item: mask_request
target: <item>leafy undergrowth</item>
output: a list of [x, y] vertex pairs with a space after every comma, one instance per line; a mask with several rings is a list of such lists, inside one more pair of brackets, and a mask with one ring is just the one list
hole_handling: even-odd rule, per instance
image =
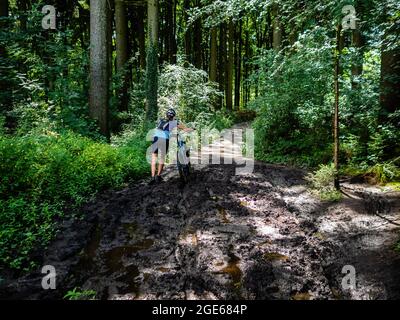
[[334, 184], [334, 180], [336, 173], [336, 171], [332, 163], [329, 165], [321, 165], [317, 171], [310, 173], [306, 176], [306, 180], [310, 183], [313, 193], [320, 197], [324, 201], [339, 201], [341, 198], [341, 193], [335, 189]]
[[66, 295], [65, 294], [64, 299], [71, 300], [95, 300], [96, 298], [97, 292], [93, 290], [88, 290], [80, 291], [80, 288], [75, 288], [72, 290], [68, 291]]
[[126, 146], [112, 146], [108, 144], [94, 141], [71, 132], [60, 134], [50, 132], [46, 134], [33, 134], [26, 136], [0, 136], [0, 205], [0, 267], [27, 271], [35, 266], [35, 261], [31, 259], [34, 252], [46, 246], [56, 233], [56, 221], [64, 216], [66, 206], [69, 212], [73, 212], [85, 201], [101, 190], [122, 186], [126, 181], [139, 178], [149, 169], [145, 157], [146, 139], [136, 139], [137, 143]]

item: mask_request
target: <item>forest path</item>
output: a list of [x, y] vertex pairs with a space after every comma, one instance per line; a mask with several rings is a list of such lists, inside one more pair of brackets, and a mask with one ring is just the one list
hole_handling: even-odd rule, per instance
[[[183, 190], [178, 187], [178, 176], [175, 168], [167, 168], [166, 182], [150, 187], [146, 181], [133, 184], [123, 190], [103, 193], [84, 207], [85, 217], [83, 221], [65, 223], [56, 239], [48, 249], [43, 263], [54, 265], [57, 271], [57, 290], [43, 291], [40, 287], [41, 275], [31, 275], [9, 287], [9, 296], [28, 298], [62, 298], [66, 291], [76, 287], [86, 290], [95, 290], [100, 299], [375, 299], [400, 299], [400, 255], [392, 249], [399, 236], [400, 208], [399, 193], [385, 193], [375, 187], [346, 183], [342, 184], [348, 196], [338, 203], [322, 203], [308, 192], [304, 179], [305, 171], [289, 167], [255, 162], [254, 172], [244, 175], [237, 175], [235, 165], [202, 165], [196, 167], [189, 183]], [[344, 290], [341, 285], [343, 276], [342, 269], [347, 264], [355, 267], [357, 285], [355, 289]]]

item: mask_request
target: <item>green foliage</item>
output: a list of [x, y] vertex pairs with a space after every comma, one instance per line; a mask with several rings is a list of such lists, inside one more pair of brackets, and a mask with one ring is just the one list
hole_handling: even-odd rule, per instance
[[69, 290], [65, 296], [63, 297], [64, 299], [73, 300], [95, 300], [96, 298], [97, 292], [93, 290], [86, 290], [80, 291], [80, 288], [75, 287], [73, 290]]
[[220, 110], [219, 110], [214, 113], [213, 121], [212, 121], [210, 126], [211, 128], [215, 128], [221, 131], [221, 130], [232, 127], [236, 119], [230, 114], [224, 111]]
[[400, 253], [400, 239], [399, 239], [395, 246], [395, 250], [396, 252]]
[[[249, 105], [258, 113], [253, 125], [256, 139], [256, 156], [261, 159], [276, 162], [293, 162], [302, 166], [313, 165], [329, 161], [330, 157], [331, 123], [331, 92], [332, 75], [331, 54], [332, 50], [329, 38], [325, 29], [316, 26], [314, 29], [303, 34], [300, 41], [294, 46], [290, 55], [284, 56], [277, 54], [272, 50], [262, 51], [254, 62], [258, 69], [258, 73], [253, 75], [250, 80], [259, 86], [260, 96]], [[270, 70], [275, 70], [272, 74]]]
[[87, 95], [88, 89], [88, 51], [85, 45], [77, 41], [73, 31], [67, 28], [63, 28], [53, 32], [43, 32], [41, 25], [42, 14], [40, 9], [44, 2], [39, 0], [28, 12], [17, 12], [27, 18], [26, 29], [21, 28], [18, 15], [13, 15], [8, 18], [7, 29], [0, 30], [0, 46], [5, 48], [5, 57], [1, 57], [0, 66], [0, 81], [7, 81], [7, 92], [0, 92], [0, 104], [7, 103], [2, 110], [3, 114], [11, 117], [18, 127], [18, 132], [26, 133], [44, 118], [51, 121], [61, 130], [72, 130], [88, 136], [96, 136], [94, 123], [89, 119]]
[[214, 117], [214, 101], [221, 94], [214, 83], [208, 81], [208, 76], [205, 71], [197, 69], [193, 66], [180, 60], [178, 65], [165, 64], [160, 76], [159, 89], [159, 95], [158, 100], [160, 108], [159, 116], [164, 117], [165, 111], [171, 107], [176, 109], [179, 118], [186, 122], [195, 122], [199, 124], [207, 122], [211, 122]]
[[383, 163], [379, 163], [369, 168], [366, 173], [367, 175], [372, 176], [376, 183], [383, 184], [384, 184], [390, 181], [399, 181], [400, 179], [400, 169], [392, 162], [387, 162]]
[[66, 209], [73, 210], [98, 191], [107, 188], [113, 188], [121, 186], [127, 180], [140, 178], [148, 169], [148, 165], [145, 159], [145, 146], [141, 144], [132, 144], [115, 147], [86, 138], [71, 132], [60, 134], [49, 131], [42, 134], [36, 133], [20, 137], [1, 136], [0, 141], [0, 177], [0, 259], [2, 267], [9, 267], [17, 269], [30, 268], [29, 259], [33, 249], [43, 248], [55, 234], [55, 219], [62, 216]]
[[320, 200], [331, 201], [337, 201], [341, 199], [341, 193], [335, 189], [334, 184], [334, 180], [336, 173], [336, 171], [332, 163], [331, 165], [320, 165], [319, 169], [313, 173], [309, 173], [306, 177], [306, 179], [311, 185], [312, 191], [322, 199]]

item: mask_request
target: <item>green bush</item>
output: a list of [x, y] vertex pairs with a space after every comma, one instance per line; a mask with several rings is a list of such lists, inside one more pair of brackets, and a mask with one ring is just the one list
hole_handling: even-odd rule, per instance
[[332, 163], [329, 165], [320, 165], [319, 169], [313, 173], [309, 173], [306, 177], [306, 179], [311, 185], [313, 192], [317, 195], [323, 200], [330, 201], [336, 201], [341, 199], [341, 193], [335, 189], [334, 184], [334, 180], [336, 173], [336, 171]]
[[21, 137], [0, 136], [0, 177], [0, 263], [2, 267], [10, 267], [16, 269], [33, 267], [29, 257], [34, 249], [43, 248], [55, 234], [55, 218], [63, 215], [66, 207], [73, 210], [100, 190], [120, 186], [129, 179], [135, 179], [143, 175], [148, 169], [148, 165], [145, 159], [145, 149], [143, 143], [133, 144], [117, 147], [92, 140], [71, 132], [60, 134], [49, 132], [41, 135], [33, 134]]
[[373, 166], [367, 170], [366, 175], [372, 176], [376, 183], [383, 184], [384, 184], [391, 181], [399, 181], [400, 179], [400, 170], [394, 163], [390, 162], [386, 162], [384, 163], [379, 163]]

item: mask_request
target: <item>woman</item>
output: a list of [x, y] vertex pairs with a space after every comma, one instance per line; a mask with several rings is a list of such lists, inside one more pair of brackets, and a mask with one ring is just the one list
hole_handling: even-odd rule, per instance
[[[187, 132], [193, 131], [193, 129], [188, 128], [184, 125], [179, 123], [175, 118], [176, 114], [175, 110], [171, 108], [166, 113], [166, 119], [160, 120], [155, 131], [152, 146], [151, 173], [152, 177], [149, 184], [154, 184], [157, 182], [162, 182], [161, 174], [164, 168], [165, 158], [168, 151], [169, 145], [170, 133], [176, 128], [183, 130]], [[160, 156], [158, 163], [158, 171], [156, 165], [159, 154]]]

